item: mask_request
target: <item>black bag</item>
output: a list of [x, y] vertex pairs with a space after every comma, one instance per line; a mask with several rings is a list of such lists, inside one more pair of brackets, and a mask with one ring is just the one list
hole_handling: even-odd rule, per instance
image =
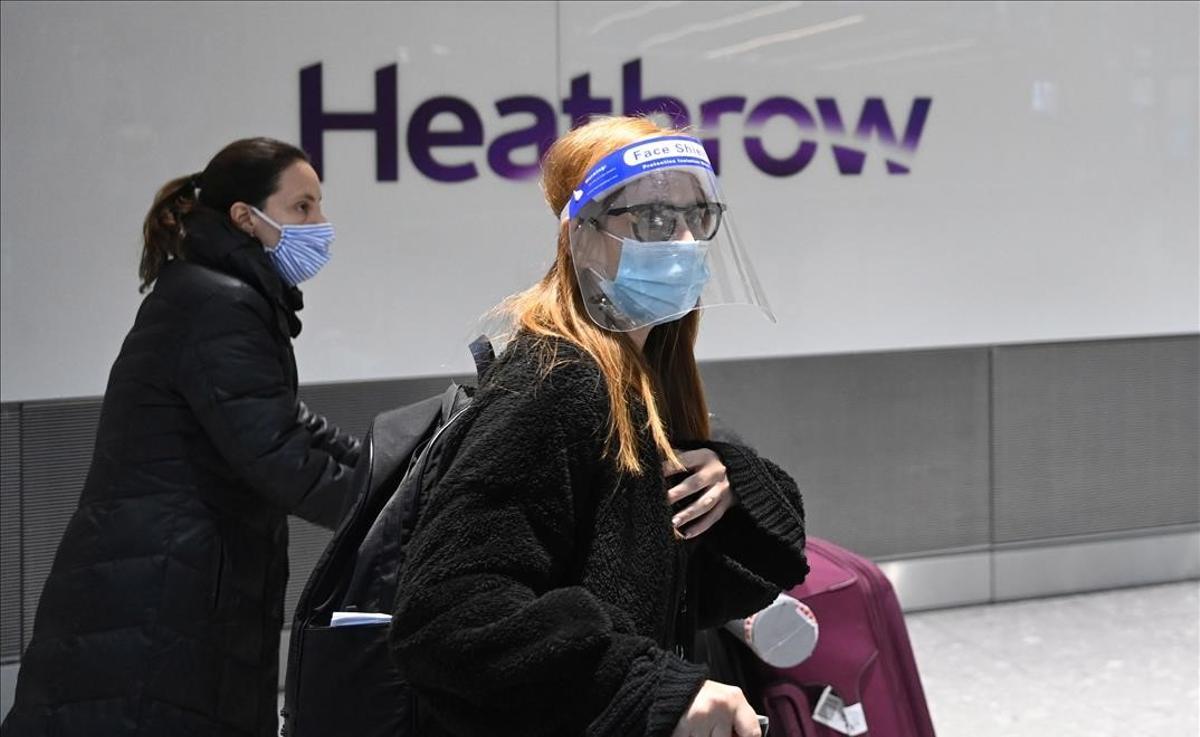
[[[709, 666], [709, 678], [718, 682], [739, 687], [753, 708], [760, 714], [766, 713], [761, 695], [762, 684], [759, 674], [763, 665], [749, 648], [722, 627], [696, 630], [692, 661]], [[746, 445], [745, 441], [716, 414], [710, 413], [710, 436], [717, 441]]]
[[722, 683], [739, 687], [747, 699], [758, 713], [764, 713], [761, 702], [758, 697], [760, 684], [756, 672], [762, 666], [754, 662], [757, 657], [733, 635], [722, 628], [718, 627], [696, 631], [693, 662], [705, 664], [709, 667], [709, 679]]
[[[282, 736], [291, 737], [414, 735], [416, 731], [415, 697], [410, 687], [403, 682], [388, 650], [389, 621], [351, 626], [329, 626], [334, 611], [392, 613], [396, 592], [396, 584], [407, 545], [417, 521], [421, 491], [437, 479], [431, 477], [441, 461], [443, 431], [471, 403], [473, 389], [453, 383], [440, 395], [383, 413], [374, 419], [355, 471], [356, 500], [317, 562], [301, 594], [293, 620], [285, 680]], [[470, 345], [480, 380], [494, 358], [490, 343], [483, 336]]]

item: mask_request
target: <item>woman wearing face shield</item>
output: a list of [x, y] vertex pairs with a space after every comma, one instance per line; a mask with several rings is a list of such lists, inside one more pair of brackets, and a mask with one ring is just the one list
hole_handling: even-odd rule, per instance
[[699, 142], [641, 118], [612, 118], [586, 124], [557, 140], [544, 159], [543, 187], [552, 211], [561, 215], [556, 261], [541, 282], [504, 304], [516, 327], [509, 345], [484, 376], [474, 402], [450, 428], [436, 482], [428, 490], [401, 574], [390, 639], [396, 664], [417, 693], [418, 735], [541, 735], [754, 737], [761, 727], [738, 689], [708, 680], [706, 668], [686, 660], [694, 631], [753, 613], [806, 576], [801, 495], [787, 474], [749, 448], [708, 439], [708, 415], [693, 352], [702, 307], [740, 302], [766, 307], [744, 252], [728, 230], [727, 211]]
[[321, 183], [302, 150], [276, 140], [257, 138], [234, 141], [217, 154], [202, 172], [172, 180], [159, 191], [146, 218], [140, 275], [147, 294], [111, 372], [103, 403], [92, 464], [77, 509], [66, 530], [40, 600], [31, 641], [23, 655], [13, 708], [4, 724], [4, 735], [215, 735], [273, 737], [277, 734], [278, 649], [287, 572], [288, 514], [331, 528], [349, 501], [351, 473], [360, 445], [299, 402], [291, 339], [299, 333], [300, 284], [327, 262], [334, 232], [321, 211]]

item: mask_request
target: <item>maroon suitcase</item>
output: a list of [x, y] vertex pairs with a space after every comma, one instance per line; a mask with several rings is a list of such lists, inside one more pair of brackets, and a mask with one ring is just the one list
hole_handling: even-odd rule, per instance
[[[846, 705], [849, 733], [881, 737], [933, 737], [934, 731], [899, 603], [889, 581], [874, 563], [830, 542], [809, 537], [807, 547], [811, 570], [805, 582], [788, 593], [810, 606], [819, 624], [819, 638], [813, 654], [798, 666], [779, 670], [764, 665], [762, 699], [770, 720], [771, 737], [836, 737], [842, 733], [812, 718], [826, 687]], [[826, 704], [824, 713], [838, 719], [836, 704]]]

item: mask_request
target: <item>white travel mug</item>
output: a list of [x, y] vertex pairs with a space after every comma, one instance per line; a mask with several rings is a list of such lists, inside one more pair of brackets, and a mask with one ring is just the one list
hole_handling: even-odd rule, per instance
[[782, 592], [769, 606], [749, 617], [728, 621], [724, 627], [750, 648], [762, 660], [773, 667], [785, 668], [794, 666], [802, 662], [812, 654], [818, 639], [819, 629], [816, 617], [807, 605]]

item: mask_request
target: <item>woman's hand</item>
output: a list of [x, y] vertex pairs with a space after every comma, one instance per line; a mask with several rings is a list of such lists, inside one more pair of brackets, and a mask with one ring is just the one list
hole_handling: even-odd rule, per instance
[[694, 500], [683, 510], [675, 514], [672, 523], [687, 539], [703, 533], [713, 526], [737, 501], [727, 477], [726, 468], [716, 453], [706, 448], [688, 451], [675, 451], [684, 467], [671, 465], [669, 461], [663, 464], [663, 476], [668, 477], [685, 472], [691, 472], [685, 479], [667, 491], [668, 501], [671, 505], [690, 497]]
[[762, 737], [756, 714], [739, 688], [707, 680], [673, 730], [671, 737], [750, 737]]

